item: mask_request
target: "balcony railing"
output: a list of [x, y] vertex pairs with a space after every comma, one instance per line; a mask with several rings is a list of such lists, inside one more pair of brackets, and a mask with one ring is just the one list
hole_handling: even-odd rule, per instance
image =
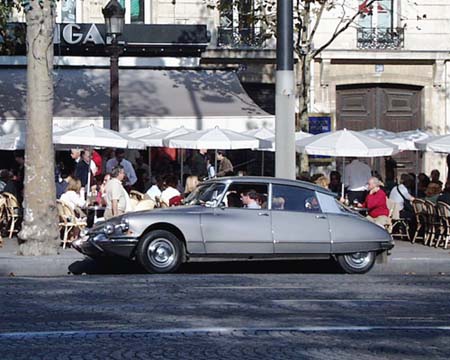
[[218, 27], [218, 36], [217, 45], [218, 47], [239, 48], [263, 48], [266, 39], [263, 35], [260, 28], [253, 27], [251, 28], [242, 28]]
[[393, 50], [403, 48], [404, 44], [404, 28], [359, 28], [357, 31], [357, 47], [360, 49]]

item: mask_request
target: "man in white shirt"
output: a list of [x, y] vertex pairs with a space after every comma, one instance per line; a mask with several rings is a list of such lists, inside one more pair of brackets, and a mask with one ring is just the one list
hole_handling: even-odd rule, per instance
[[161, 198], [162, 191], [164, 183], [162, 177], [158, 176], [154, 179], [154, 184], [147, 190], [146, 194], [151, 200], [156, 201], [157, 199], [155, 198]]
[[350, 203], [353, 203], [356, 199], [359, 203], [363, 203], [365, 199], [367, 191], [367, 187], [368, 181], [371, 176], [371, 170], [369, 166], [355, 158], [351, 163], [345, 166], [344, 175], [344, 183], [347, 190], [348, 198]]
[[127, 199], [128, 195], [126, 191], [122, 186], [122, 182], [125, 176], [125, 172], [122, 166], [119, 165], [112, 169], [111, 174], [111, 179], [107, 183], [105, 187], [105, 199], [107, 204], [104, 216], [106, 220], [112, 217], [120, 215], [124, 213], [127, 209]]
[[131, 162], [125, 159], [125, 151], [122, 149], [116, 149], [115, 153], [115, 157], [107, 161], [106, 166], [106, 172], [111, 174], [112, 169], [116, 167], [117, 165], [121, 165], [124, 169], [126, 177], [125, 186], [131, 186], [135, 184], [137, 180], [137, 177], [135, 171]]
[[408, 189], [405, 185], [405, 183], [409, 185], [413, 185], [415, 180], [411, 178], [410, 175], [406, 174], [401, 174], [400, 184], [393, 187], [390, 194], [389, 199], [393, 201], [398, 204], [398, 209], [399, 211], [403, 210], [404, 206], [404, 203], [405, 199], [409, 201], [413, 201], [415, 198], [409, 193]]
[[172, 175], [168, 175], [165, 179], [164, 184], [165, 182], [165, 189], [162, 191], [161, 196], [161, 202], [167, 204], [165, 205], [170, 206], [170, 201], [173, 197], [180, 196], [180, 192], [176, 189], [177, 185], [178, 182], [176, 177]]

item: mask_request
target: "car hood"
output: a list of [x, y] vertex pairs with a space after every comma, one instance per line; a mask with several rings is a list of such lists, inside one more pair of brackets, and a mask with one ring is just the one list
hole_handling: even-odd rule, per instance
[[171, 214], [184, 213], [182, 214], [191, 213], [197, 213], [201, 212], [206, 208], [204, 206], [196, 205], [190, 205], [188, 206], [177, 206], [166, 208], [161, 208], [150, 210], [146, 210], [134, 212], [129, 212], [120, 216], [129, 218], [132, 217], [137, 216], [139, 217], [143, 215], [147, 216], [155, 214], [155, 215], [164, 214]]

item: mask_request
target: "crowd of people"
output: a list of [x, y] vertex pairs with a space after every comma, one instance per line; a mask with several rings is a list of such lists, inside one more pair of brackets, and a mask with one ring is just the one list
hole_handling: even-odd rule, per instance
[[[130, 191], [140, 192], [144, 200], [150, 200], [153, 206], [169, 206], [180, 205], [189, 194], [194, 191], [200, 181], [218, 176], [226, 176], [233, 175], [233, 165], [224, 152], [220, 151], [216, 152], [218, 166], [216, 174], [213, 158], [207, 150], [192, 151], [184, 164], [184, 176], [181, 180], [176, 162], [167, 162], [165, 168], [159, 170], [157, 176], [151, 176], [150, 168], [139, 152], [133, 159], [126, 159], [126, 152], [122, 149], [117, 149], [112, 153], [108, 151], [101, 153], [94, 150], [84, 149], [71, 149], [70, 156], [73, 164], [59, 164], [56, 173], [56, 186], [57, 198], [63, 201], [81, 217], [87, 216], [85, 210], [90, 204], [105, 209], [104, 214], [105, 219], [133, 210], [136, 204], [130, 200]], [[92, 219], [87, 218], [88, 224], [92, 223]]]
[[[417, 192], [417, 198], [427, 200], [435, 204], [440, 201], [450, 205], [450, 183], [448, 179], [445, 184], [441, 180], [441, 173], [436, 169], [432, 170], [429, 176], [424, 173], [420, 173], [417, 178], [414, 173], [405, 173], [401, 174], [399, 181], [384, 181], [379, 174], [371, 169], [365, 162], [355, 158], [344, 168], [344, 179], [338, 171], [331, 171], [329, 178], [322, 174], [316, 174], [312, 176], [305, 172], [298, 179], [315, 183], [337, 194], [341, 202], [356, 208], [362, 208], [366, 210], [368, 219], [382, 226], [386, 225], [389, 221], [389, 202], [394, 203], [399, 213], [399, 217], [414, 222], [414, 212], [412, 204]], [[344, 189], [344, 196], [341, 195]]]
[[[219, 151], [214, 154], [204, 150], [190, 151], [183, 165], [184, 178], [180, 179], [179, 163], [175, 161], [159, 161], [155, 164], [153, 173], [141, 153], [131, 156], [122, 149], [98, 151], [90, 149], [73, 148], [70, 152], [70, 161], [58, 162], [55, 174], [56, 188], [56, 197], [65, 203], [80, 217], [89, 217], [88, 207], [94, 205], [104, 209], [105, 219], [133, 210], [134, 204], [130, 199], [129, 193], [134, 190], [142, 194], [143, 198], [152, 202], [153, 206], [171, 206], [183, 204], [184, 199], [193, 192], [202, 180], [219, 176], [238, 175], [225, 152]], [[339, 171], [331, 171], [330, 175], [302, 173], [298, 179], [318, 184], [337, 194], [340, 201], [348, 205], [366, 209], [368, 219], [380, 225], [385, 225], [388, 221], [389, 212], [388, 199], [396, 204], [402, 218], [413, 220], [414, 215], [411, 203], [416, 196], [430, 201], [435, 204], [440, 201], [450, 204], [450, 182], [443, 183], [439, 171], [435, 169], [428, 175], [422, 173], [418, 175], [403, 173], [397, 181], [394, 172], [387, 166], [394, 161], [390, 158], [386, 159], [385, 181], [363, 161], [353, 158], [345, 167], [343, 177]], [[23, 198], [24, 152], [16, 152], [15, 157], [16, 166], [10, 170], [0, 170], [0, 192], [10, 192], [21, 202]], [[240, 197], [227, 199], [232, 204], [240, 204], [249, 207], [260, 206], [261, 200], [251, 191]], [[218, 166], [216, 172], [215, 162]]]

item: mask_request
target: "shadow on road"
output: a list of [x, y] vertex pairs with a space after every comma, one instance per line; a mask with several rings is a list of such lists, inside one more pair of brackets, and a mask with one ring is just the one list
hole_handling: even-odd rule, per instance
[[[274, 261], [270, 260], [260, 261], [253, 260], [251, 261], [229, 261], [207, 262], [197, 262], [183, 264], [177, 272], [183, 274], [264, 274], [268, 273], [273, 274], [338, 274], [342, 272], [338, 265], [332, 260], [308, 260], [300, 261], [288, 260]], [[145, 274], [146, 272], [136, 262], [121, 258], [103, 258], [94, 260], [86, 257], [84, 260], [72, 263], [69, 267], [69, 271], [73, 274], [77, 275], [84, 274]]]

